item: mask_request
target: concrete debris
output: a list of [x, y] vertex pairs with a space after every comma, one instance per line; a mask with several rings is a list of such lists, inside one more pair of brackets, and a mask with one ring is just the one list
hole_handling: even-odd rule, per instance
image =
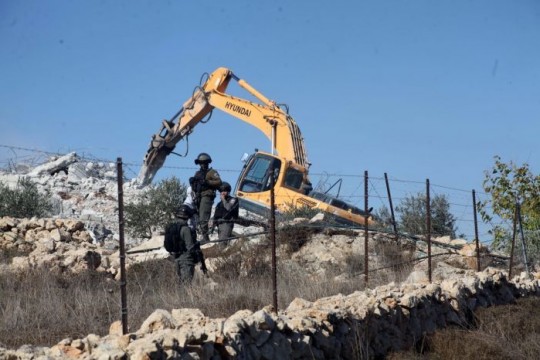
[[42, 165], [36, 167], [28, 173], [28, 176], [34, 177], [48, 174], [50, 175], [54, 175], [62, 170], [67, 176], [69, 166], [77, 161], [78, 157], [76, 153], [73, 152], [66, 155], [56, 158], [51, 159], [51, 161]]
[[[83, 161], [74, 151], [73, 152], [60, 157], [52, 157], [47, 163], [37, 166], [29, 171], [15, 174], [0, 172], [0, 181], [13, 189], [21, 178], [28, 178], [37, 184], [38, 190], [42, 193], [50, 194], [54, 208], [53, 213], [54, 218], [71, 219], [77, 219], [83, 221], [95, 242], [105, 242], [113, 239], [113, 233], [118, 233], [118, 214], [116, 164], [112, 163]], [[144, 191], [131, 186], [127, 181], [124, 187], [124, 199], [126, 203]], [[128, 239], [136, 242], [141, 239]]]

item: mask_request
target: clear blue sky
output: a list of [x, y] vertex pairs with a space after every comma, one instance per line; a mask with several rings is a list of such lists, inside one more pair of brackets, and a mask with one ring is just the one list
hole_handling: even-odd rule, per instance
[[[391, 179], [418, 181], [418, 190], [424, 190], [423, 181], [459, 189], [481, 191], [483, 171], [493, 167], [493, 155], [500, 155], [504, 161], [528, 162], [535, 173], [540, 170], [539, 134], [540, 94], [540, 4], [537, 0], [397, 1], [28, 1], [2, 0], [0, 4], [0, 100], [1, 144], [58, 152], [75, 151], [114, 161], [119, 156], [127, 163], [140, 164], [152, 134], [159, 129], [161, 120], [172, 116], [192, 93], [202, 74], [226, 66], [274, 101], [288, 104], [304, 135], [315, 184], [320, 173], [361, 175], [357, 177], [344, 177], [343, 194], [357, 196], [351, 200], [361, 205], [363, 172], [380, 179], [386, 171]], [[167, 167], [193, 167], [193, 158], [201, 151], [210, 153], [225, 179], [234, 183], [242, 154], [257, 148], [267, 151], [269, 142], [262, 134], [242, 122], [216, 111], [208, 124], [198, 126], [190, 139], [188, 159], [169, 156]], [[158, 176], [176, 175], [185, 180], [193, 169], [164, 168]], [[0, 147], [0, 161], [13, 156], [12, 151]], [[385, 190], [381, 179], [372, 184], [381, 197]], [[176, 151], [186, 150], [181, 142]], [[410, 185], [405, 191], [417, 191]], [[340, 177], [332, 176], [329, 184]]]

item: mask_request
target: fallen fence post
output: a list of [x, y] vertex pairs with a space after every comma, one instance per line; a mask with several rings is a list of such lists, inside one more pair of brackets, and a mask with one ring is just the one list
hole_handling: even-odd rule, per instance
[[394, 211], [391, 193], [388, 178], [387, 173], [384, 173], [384, 175], [386, 186], [389, 202], [390, 209], [391, 213], [391, 219], [396, 242], [397, 241], [399, 237], [398, 233], [397, 228]]

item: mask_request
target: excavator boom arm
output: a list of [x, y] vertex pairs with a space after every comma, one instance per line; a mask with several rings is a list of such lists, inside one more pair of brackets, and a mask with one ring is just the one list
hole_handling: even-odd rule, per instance
[[289, 159], [302, 166], [306, 167], [308, 166], [304, 143], [299, 128], [293, 118], [288, 115], [280, 108], [276, 106], [270, 107], [261, 105], [225, 94], [214, 92], [209, 94], [208, 99], [209, 103], [215, 108], [219, 109], [253, 126], [261, 131], [272, 143], [272, 148], [276, 150], [279, 156]]
[[[163, 166], [166, 158], [174, 149], [177, 143], [190, 134], [196, 125], [201, 122], [215, 107], [255, 127], [265, 134], [272, 142], [272, 148], [276, 150], [280, 156], [293, 160], [299, 165], [308, 168], [308, 163], [304, 143], [300, 130], [293, 118], [284, 111], [274, 102], [264, 96], [245, 81], [239, 78], [226, 68], [217, 68], [208, 78], [202, 87], [197, 87], [191, 98], [186, 101], [179, 112], [170, 120], [164, 120], [159, 131], [153, 135], [140, 172], [138, 178], [139, 183], [143, 186], [151, 183], [158, 170]], [[230, 95], [225, 92], [231, 79], [235, 80], [241, 87], [259, 100], [262, 104], [256, 103]]]

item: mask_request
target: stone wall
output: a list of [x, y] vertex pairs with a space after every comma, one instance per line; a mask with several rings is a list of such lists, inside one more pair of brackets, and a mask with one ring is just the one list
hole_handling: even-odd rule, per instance
[[249, 359], [348, 359], [381, 357], [390, 352], [409, 348], [425, 334], [450, 325], [465, 325], [476, 308], [513, 303], [517, 297], [540, 296], [540, 281], [521, 276], [509, 281], [503, 271], [489, 268], [479, 273], [473, 273], [435, 283], [420, 283], [399, 285], [391, 284], [346, 295], [338, 295], [311, 302], [297, 298], [284, 310], [276, 314], [268, 307], [255, 312], [242, 310], [225, 319], [208, 318], [197, 309], [156, 310], [137, 331], [125, 335], [121, 335], [121, 323], [112, 323], [109, 335], [102, 337], [92, 334], [82, 339], [66, 339], [51, 348], [24, 346], [16, 350], [0, 349], [0, 357], [11, 359], [49, 358], [60, 359], [160, 359], [164, 358], [221, 359], [230, 358]]

